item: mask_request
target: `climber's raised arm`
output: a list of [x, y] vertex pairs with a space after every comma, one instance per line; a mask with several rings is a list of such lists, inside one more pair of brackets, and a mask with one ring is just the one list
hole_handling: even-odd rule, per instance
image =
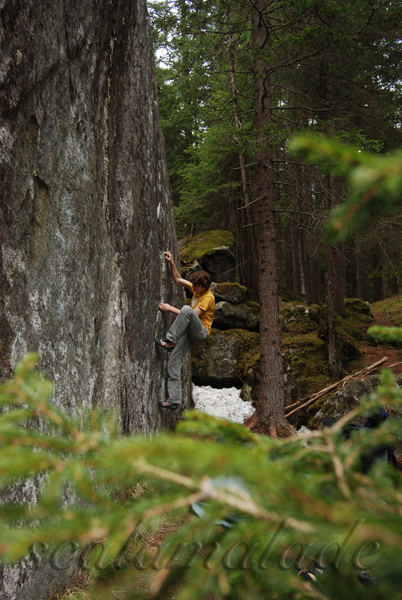
[[192, 286], [191, 282], [181, 277], [181, 276], [174, 262], [172, 255], [170, 251], [165, 251], [164, 254], [165, 260], [171, 264], [171, 266], [172, 276], [175, 283], [183, 287], [186, 287], [191, 288]]

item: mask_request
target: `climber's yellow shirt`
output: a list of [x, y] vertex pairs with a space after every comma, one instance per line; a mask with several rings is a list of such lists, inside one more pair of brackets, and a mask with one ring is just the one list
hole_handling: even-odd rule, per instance
[[199, 307], [203, 312], [199, 318], [209, 335], [211, 330], [214, 315], [215, 305], [215, 298], [213, 294], [209, 288], [204, 294], [195, 297], [194, 292], [193, 285], [191, 284], [190, 290], [193, 295], [191, 302], [191, 308]]

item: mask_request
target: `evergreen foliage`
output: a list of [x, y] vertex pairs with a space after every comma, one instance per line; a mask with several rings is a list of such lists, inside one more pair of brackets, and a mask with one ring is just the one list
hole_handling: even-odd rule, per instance
[[389, 343], [402, 344], [402, 327], [390, 327], [374, 326], [369, 328], [367, 333], [376, 340], [383, 342]]
[[[265, 3], [270, 47], [260, 57], [269, 66], [272, 124], [266, 131], [266, 144], [274, 156], [278, 250], [281, 261], [281, 286], [310, 303], [324, 303], [328, 267], [325, 243], [321, 239], [322, 227], [333, 204], [341, 204], [346, 195], [340, 177], [327, 175], [287, 154], [288, 142], [298, 132], [320, 132], [353, 144], [363, 151], [392, 152], [401, 145], [400, 111], [401, 89], [399, 71], [401, 57], [400, 28], [402, 5], [398, 1], [375, 2], [340, 0], [285, 2], [276, 1]], [[258, 231], [256, 176], [257, 135], [254, 121], [253, 68], [256, 56], [251, 45], [251, 3], [247, 0], [211, 0], [207, 2], [172, 0], [168, 2], [149, 2], [158, 60], [159, 98], [179, 237], [219, 227], [232, 230], [238, 241], [238, 259], [241, 281], [250, 287], [256, 287], [248, 275], [256, 269], [257, 263], [253, 247]], [[398, 240], [400, 233], [400, 219], [394, 215], [382, 224], [381, 237], [366, 229], [352, 241], [336, 251], [345, 264], [347, 295], [372, 301], [397, 293], [400, 280]]]
[[[349, 194], [345, 202], [333, 210], [327, 225], [327, 233], [329, 240], [333, 243], [343, 241], [365, 227], [370, 226], [375, 221], [387, 215], [400, 211], [400, 199], [402, 191], [402, 152], [400, 151], [386, 155], [369, 154], [354, 147], [339, 143], [339, 141], [321, 136], [302, 135], [293, 139], [290, 144], [291, 151], [313, 163], [318, 164], [326, 171], [347, 177], [349, 185]], [[402, 327], [371, 326], [367, 332], [371, 337], [378, 341], [398, 344], [402, 342]]]
[[362, 229], [372, 224], [373, 220], [400, 211], [399, 201], [402, 189], [402, 150], [386, 155], [379, 155], [363, 152], [358, 148], [342, 144], [337, 141], [322, 137], [304, 135], [294, 139], [290, 145], [291, 150], [313, 163], [318, 164], [329, 173], [346, 176], [349, 184], [349, 192], [346, 202], [333, 210], [328, 226], [328, 234], [331, 242], [343, 241]]
[[[0, 469], [2, 490], [17, 486], [28, 476], [42, 489], [36, 505], [3, 502], [0, 508], [3, 525], [0, 531], [0, 547], [3, 561], [13, 562], [30, 552], [33, 560], [51, 559], [55, 566], [63, 549], [78, 557], [93, 577], [92, 587], [69, 598], [111, 598], [112, 591], [121, 598], [229, 598], [233, 599], [298, 598], [370, 598], [398, 598], [400, 583], [400, 552], [402, 548], [401, 477], [386, 462], [376, 461], [367, 472], [363, 467], [366, 458], [381, 445], [394, 446], [401, 429], [401, 416], [388, 420], [376, 429], [363, 429], [346, 438], [342, 433], [351, 421], [384, 409], [401, 415], [402, 391], [396, 387], [391, 372], [383, 371], [379, 389], [331, 428], [286, 440], [276, 440], [252, 434], [243, 427], [190, 411], [176, 433], [119, 438], [115, 419], [91, 412], [87, 427], [82, 427], [55, 407], [49, 399], [53, 387], [35, 370], [36, 357], [30, 354], [16, 366], [14, 378], [2, 385], [0, 393]], [[144, 543], [145, 534], [157, 529], [163, 514], [176, 515], [178, 525], [158, 549]], [[298, 571], [312, 568], [319, 583], [307, 582]], [[190, 514], [187, 509], [195, 503], [206, 502], [199, 518]], [[37, 431], [26, 427], [34, 421], [40, 425]], [[320, 562], [323, 572], [320, 576], [313, 566]]]

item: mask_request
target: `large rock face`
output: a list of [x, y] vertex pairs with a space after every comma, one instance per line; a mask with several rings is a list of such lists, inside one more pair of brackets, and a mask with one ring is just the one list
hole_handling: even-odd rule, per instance
[[[16, 361], [27, 351], [38, 350], [41, 369], [56, 385], [54, 401], [60, 406], [79, 415], [83, 407], [96, 406], [118, 409], [123, 433], [156, 430], [162, 423], [156, 400], [165, 395], [165, 361], [154, 348], [154, 334], [165, 329], [170, 319], [165, 316], [156, 321], [158, 302], [162, 300], [179, 306], [184, 303], [184, 296], [174, 291], [161, 251], [177, 246], [169, 196], [163, 144], [159, 126], [152, 45], [145, 0], [117, 1], [26, 0], [21, 3], [10, 0], [0, 0], [0, 39], [2, 47], [0, 69], [0, 226], [1, 246], [0, 377], [8, 377]], [[14, 575], [3, 584], [2, 598], [20, 597], [21, 584]], [[185, 396], [189, 396], [189, 379], [187, 375]]]

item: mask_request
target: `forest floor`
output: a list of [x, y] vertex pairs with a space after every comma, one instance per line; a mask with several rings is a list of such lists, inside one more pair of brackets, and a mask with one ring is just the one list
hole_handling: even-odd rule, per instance
[[[402, 349], [390, 344], [375, 344], [365, 333], [365, 328], [361, 327], [363, 338], [359, 345], [359, 349], [361, 353], [360, 361], [363, 367], [368, 366], [387, 356], [387, 360], [382, 366], [382, 368], [391, 367], [395, 375], [402, 373]], [[384, 308], [384, 301], [375, 303], [371, 307], [374, 320], [375, 325], [391, 326], [395, 326], [396, 322], [395, 317]], [[401, 313], [397, 316], [398, 322], [401, 317]], [[401, 310], [402, 313], [402, 305]]]
[[[402, 373], [402, 348], [394, 344], [378, 343], [367, 334], [367, 330], [369, 326], [367, 323], [357, 323], [354, 327], [359, 336], [359, 340], [355, 340], [355, 344], [359, 353], [358, 357], [344, 367], [344, 371], [343, 375], [351, 375], [377, 362], [386, 357], [386, 361], [379, 366], [377, 370], [371, 373], [377, 372], [381, 369], [390, 367], [395, 376]], [[373, 320], [369, 325], [394, 326], [402, 326], [402, 296], [396, 296], [371, 304], [370, 308]], [[259, 421], [257, 410], [244, 424], [251, 429], [254, 433], [263, 434], [267, 434], [266, 426]], [[289, 435], [288, 431], [284, 429], [284, 436]], [[322, 390], [316, 389], [314, 393]]]

